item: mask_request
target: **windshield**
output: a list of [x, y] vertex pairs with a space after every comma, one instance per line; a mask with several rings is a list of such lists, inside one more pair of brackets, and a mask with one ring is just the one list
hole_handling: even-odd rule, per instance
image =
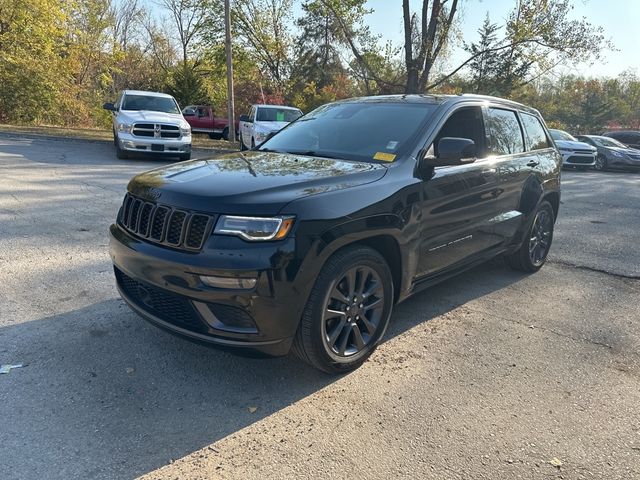
[[624, 148], [628, 148], [627, 146], [616, 140], [611, 138], [605, 137], [592, 137], [593, 141], [599, 146], [605, 147]]
[[180, 111], [176, 102], [172, 97], [163, 97], [148, 95], [126, 95], [123, 100], [121, 110], [138, 111], [143, 110], [160, 112], [172, 114], [178, 114]]
[[554, 140], [567, 141], [578, 141], [573, 136], [568, 133], [564, 131], [553, 129], [551, 129], [550, 132], [551, 135]]
[[419, 103], [414, 104], [383, 102], [363, 102], [359, 103], [337, 103], [322, 106], [291, 124], [261, 146], [258, 150], [283, 152], [360, 161], [392, 161], [413, 145], [411, 141], [438, 106], [437, 104]]
[[292, 109], [268, 107], [259, 107], [257, 111], [256, 120], [259, 121], [263, 121], [292, 122], [296, 120], [302, 116], [302, 112], [296, 109]]

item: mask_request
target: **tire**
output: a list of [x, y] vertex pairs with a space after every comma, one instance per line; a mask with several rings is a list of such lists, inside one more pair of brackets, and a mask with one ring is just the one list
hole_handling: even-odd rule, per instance
[[179, 157], [180, 161], [186, 161], [191, 159], [191, 152], [183, 154], [182, 153]]
[[229, 129], [227, 128], [226, 127], [223, 131], [221, 136], [223, 140], [228, 141], [229, 139]]
[[218, 139], [218, 135], [214, 133], [208, 133], [209, 138], [213, 140]]
[[600, 171], [605, 171], [608, 169], [607, 160], [603, 155], [598, 155], [595, 162], [594, 169]]
[[394, 290], [391, 272], [385, 260], [377, 251], [365, 246], [353, 246], [338, 251], [326, 262], [317, 278], [306, 305], [291, 349], [301, 360], [322, 371], [333, 374], [345, 373], [354, 370], [364, 363], [381, 341], [388, 325], [392, 309]]
[[256, 146], [255, 139], [252, 138], [251, 143], [251, 150], [255, 150]]
[[543, 201], [539, 205], [525, 239], [519, 249], [506, 257], [507, 262], [513, 269], [531, 273], [538, 271], [546, 262], [549, 251], [552, 243], [555, 220], [553, 208], [549, 202]]
[[128, 153], [120, 148], [119, 142], [117, 138], [118, 137], [114, 135], [114, 141], [116, 152], [116, 157], [119, 159], [128, 159], [129, 157]]
[[239, 140], [240, 142], [240, 150], [242, 151], [246, 151], [247, 149], [247, 148], [244, 144], [242, 137], [241, 135]]

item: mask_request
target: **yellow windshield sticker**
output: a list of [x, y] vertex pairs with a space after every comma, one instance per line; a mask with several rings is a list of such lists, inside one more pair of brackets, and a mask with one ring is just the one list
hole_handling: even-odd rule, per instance
[[397, 155], [393, 154], [382, 152], [378, 152], [374, 155], [373, 159], [388, 162], [392, 162], [395, 160], [396, 156]]

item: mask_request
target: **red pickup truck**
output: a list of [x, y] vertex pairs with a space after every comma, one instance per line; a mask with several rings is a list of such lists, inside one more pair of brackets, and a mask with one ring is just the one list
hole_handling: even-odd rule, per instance
[[[193, 133], [208, 133], [210, 138], [222, 138], [227, 141], [229, 137], [228, 118], [224, 117], [216, 117], [214, 109], [210, 106], [196, 105], [192, 105], [183, 108], [182, 113], [185, 119], [190, 125]], [[238, 132], [238, 121], [236, 121], [236, 132]]]

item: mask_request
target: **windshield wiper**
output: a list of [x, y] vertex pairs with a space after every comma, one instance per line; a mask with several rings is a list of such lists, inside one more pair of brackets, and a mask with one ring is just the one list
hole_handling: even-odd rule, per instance
[[300, 151], [302, 152], [294, 151], [290, 151], [286, 152], [288, 153], [305, 156], [309, 156], [323, 158], [336, 159], [343, 160], [343, 158], [322, 152], [318, 152], [313, 150], [308, 150], [310, 151]]

